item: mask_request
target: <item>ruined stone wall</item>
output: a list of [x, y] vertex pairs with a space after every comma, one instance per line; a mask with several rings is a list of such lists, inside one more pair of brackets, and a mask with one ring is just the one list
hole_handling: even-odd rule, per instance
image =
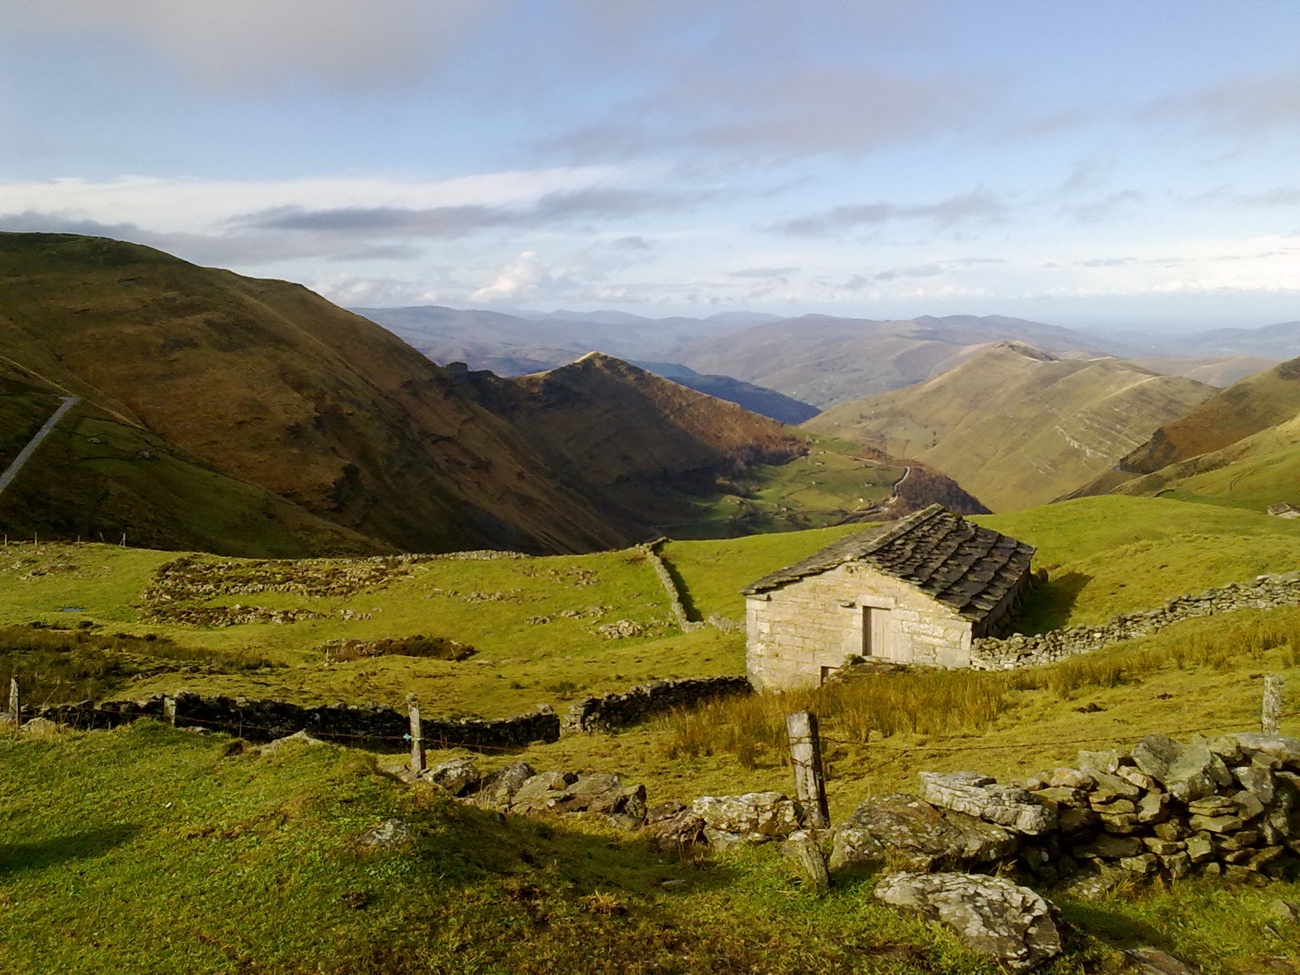
[[1197, 594], [1180, 596], [1168, 601], [1160, 608], [1117, 615], [1104, 624], [1066, 628], [1034, 636], [1015, 634], [1004, 639], [985, 638], [972, 643], [970, 665], [976, 669], [1001, 670], [1047, 664], [1071, 656], [1092, 651], [1123, 640], [1150, 635], [1181, 621], [1247, 608], [1275, 608], [1300, 604], [1300, 571], [1278, 575], [1262, 575], [1251, 581], [1216, 587]]
[[1183, 744], [1163, 735], [1149, 735], [1129, 751], [1080, 752], [1078, 768], [1060, 768], [1031, 777], [1021, 785], [1004, 785], [974, 773], [921, 773], [921, 796], [883, 796], [867, 800], [837, 831], [832, 867], [887, 859], [918, 869], [1016, 870], [1048, 885], [1077, 877], [1115, 880], [1123, 876], [1180, 878], [1195, 873], [1253, 884], [1297, 870], [1300, 860], [1300, 740], [1270, 734], [1241, 733]]
[[611, 730], [634, 724], [648, 717], [679, 709], [691, 708], [718, 698], [750, 693], [752, 689], [747, 678], [739, 676], [656, 681], [622, 692], [586, 698], [570, 707], [563, 720], [563, 732], [568, 733], [592, 733]]
[[[205, 696], [183, 692], [175, 696], [176, 726], [205, 728], [225, 732], [254, 742], [266, 742], [303, 730], [317, 738], [367, 748], [398, 751], [408, 748], [409, 718], [407, 712], [377, 705], [364, 707], [339, 704], [307, 707], [277, 701]], [[551, 742], [559, 739], [560, 719], [549, 706], [541, 705], [532, 713], [499, 719], [464, 718], [442, 720], [424, 717], [421, 730], [428, 748], [461, 746], [475, 749], [516, 748], [535, 742]], [[35, 715], [58, 723], [84, 729], [110, 728], [144, 717], [164, 719], [164, 696], [158, 695], [144, 700], [70, 704], [41, 708]]]
[[970, 624], [947, 607], [910, 586], [864, 565], [847, 564], [747, 599], [747, 668], [751, 683], [760, 691], [820, 686], [823, 670], [841, 668], [847, 657], [863, 655], [863, 606], [889, 609], [889, 652], [877, 656], [891, 661], [943, 667], [967, 667], [971, 643]]

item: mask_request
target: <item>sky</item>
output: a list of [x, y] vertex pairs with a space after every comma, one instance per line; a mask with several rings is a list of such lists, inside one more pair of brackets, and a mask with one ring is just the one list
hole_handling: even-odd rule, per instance
[[100, 234], [155, 246], [196, 263], [300, 282], [347, 307], [435, 304], [461, 308], [619, 310], [652, 317], [745, 311], [890, 319], [929, 314], [1002, 314], [1097, 330], [1253, 327], [1300, 317], [1300, 1], [1270, 0], [329, 0], [0, 0], [0, 229]]

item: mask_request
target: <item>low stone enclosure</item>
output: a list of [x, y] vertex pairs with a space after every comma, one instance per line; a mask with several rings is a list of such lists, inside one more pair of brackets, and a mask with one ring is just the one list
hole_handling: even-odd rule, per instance
[[1001, 670], [1048, 664], [1065, 658], [1099, 649], [1124, 640], [1150, 635], [1181, 621], [1250, 608], [1278, 608], [1300, 604], [1300, 571], [1282, 574], [1262, 575], [1249, 582], [1231, 583], [1196, 594], [1174, 597], [1159, 608], [1116, 615], [1104, 624], [1070, 627], [1033, 636], [1014, 634], [1004, 639], [988, 638], [973, 641], [971, 653], [971, 666], [976, 669]]
[[[37, 718], [80, 729], [107, 729], [148, 716], [180, 726], [224, 731], [253, 742], [268, 742], [302, 730], [319, 739], [387, 751], [404, 751], [410, 744], [410, 714], [406, 711], [383, 706], [329, 705], [306, 707], [278, 701], [200, 695], [183, 691], [172, 697], [159, 694], [146, 699], [80, 703], [21, 709], [23, 719]], [[505, 718], [421, 719], [421, 736], [427, 749], [462, 747], [474, 750], [518, 749], [532, 743], [557, 741], [561, 734], [608, 732], [673, 710], [687, 709], [727, 696], [751, 693], [745, 677], [721, 677], [655, 681], [619, 692], [585, 698], [570, 706], [562, 722], [549, 705], [539, 705], [533, 712]]]

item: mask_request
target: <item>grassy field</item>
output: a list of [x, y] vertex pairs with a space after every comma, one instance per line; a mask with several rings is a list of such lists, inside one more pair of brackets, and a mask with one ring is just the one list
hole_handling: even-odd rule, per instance
[[762, 532], [790, 532], [834, 525], [889, 498], [893, 484], [904, 475], [903, 463], [865, 459], [860, 445], [831, 437], [809, 434], [810, 453], [782, 465], [753, 465], [718, 499], [698, 505], [698, 516], [688, 523], [664, 526], [674, 538], [714, 538], [739, 536]]
[[[263, 756], [233, 753], [226, 742], [145, 723], [110, 733], [0, 736], [0, 950], [5, 973], [370, 972], [992, 972], [943, 933], [874, 907], [870, 877], [843, 877], [822, 897], [797, 886], [775, 848], [678, 860], [597, 822], [497, 820], [401, 785], [382, 768], [392, 758], [330, 747]], [[639, 551], [531, 559], [388, 559], [257, 562], [93, 545], [10, 545], [0, 556], [0, 673], [44, 668], [51, 698], [83, 693], [71, 675], [82, 658], [125, 662], [87, 679], [118, 697], [183, 688], [295, 699], [399, 702], [405, 690], [418, 690], [429, 711], [498, 715], [658, 677], [741, 672], [743, 635], [675, 632], [659, 582]], [[1264, 672], [1300, 685], [1300, 608], [1236, 613], [1183, 623], [1160, 634], [1048, 668], [1014, 673], [923, 673], [863, 680], [805, 695], [734, 700], [609, 735], [567, 737], [520, 753], [536, 768], [618, 772], [647, 786], [650, 801], [791, 787], [780, 722], [786, 710], [811, 706], [822, 720], [833, 819], [843, 819], [866, 794], [916, 789], [916, 771], [976, 769], [1008, 780], [1156, 730], [1178, 736], [1255, 727]], [[1036, 613], [1078, 623], [1268, 569], [1294, 568], [1297, 525], [1243, 510], [1144, 498], [1093, 498], [986, 520], [1035, 544], [1052, 577]], [[1266, 906], [1274, 897], [1300, 898], [1300, 886], [1279, 883], [1260, 891], [1185, 881], [1088, 902], [1059, 899], [1072, 930], [1069, 956], [1047, 972], [1122, 972], [1118, 948], [1150, 943], [1195, 962], [1204, 973], [1247, 973], [1300, 963], [1300, 936], [1271, 922]], [[739, 588], [837, 538], [844, 528], [712, 542], [670, 541], [663, 552], [698, 615], [740, 616]], [[462, 662], [394, 656], [327, 664], [330, 643], [418, 635], [449, 637], [478, 651]], [[416, 843], [407, 850], [365, 851], [357, 836], [391, 815], [415, 825]], [[599, 629], [623, 621], [639, 634], [609, 639]], [[517, 756], [474, 756], [488, 769]], [[1300, 718], [1289, 713], [1282, 730], [1300, 735]]]

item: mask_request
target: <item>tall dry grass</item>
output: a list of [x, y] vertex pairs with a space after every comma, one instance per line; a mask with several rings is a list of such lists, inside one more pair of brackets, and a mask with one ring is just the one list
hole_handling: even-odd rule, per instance
[[1202, 668], [1224, 671], [1271, 662], [1288, 667], [1300, 666], [1300, 617], [1292, 614], [1281, 618], [1247, 618], [1225, 626], [1181, 630], [1066, 659], [1053, 665], [1014, 671], [924, 670], [868, 676], [829, 684], [821, 688], [720, 700], [691, 711], [676, 712], [659, 720], [664, 752], [669, 759], [731, 753], [743, 767], [752, 769], [767, 754], [785, 761], [787, 746], [785, 715], [808, 709], [817, 715], [824, 738], [860, 743], [903, 733], [928, 736], [978, 734], [990, 728], [998, 717], [1014, 709], [1024, 692], [1047, 692], [1064, 702], [1089, 689], [1139, 683], [1162, 670]]

